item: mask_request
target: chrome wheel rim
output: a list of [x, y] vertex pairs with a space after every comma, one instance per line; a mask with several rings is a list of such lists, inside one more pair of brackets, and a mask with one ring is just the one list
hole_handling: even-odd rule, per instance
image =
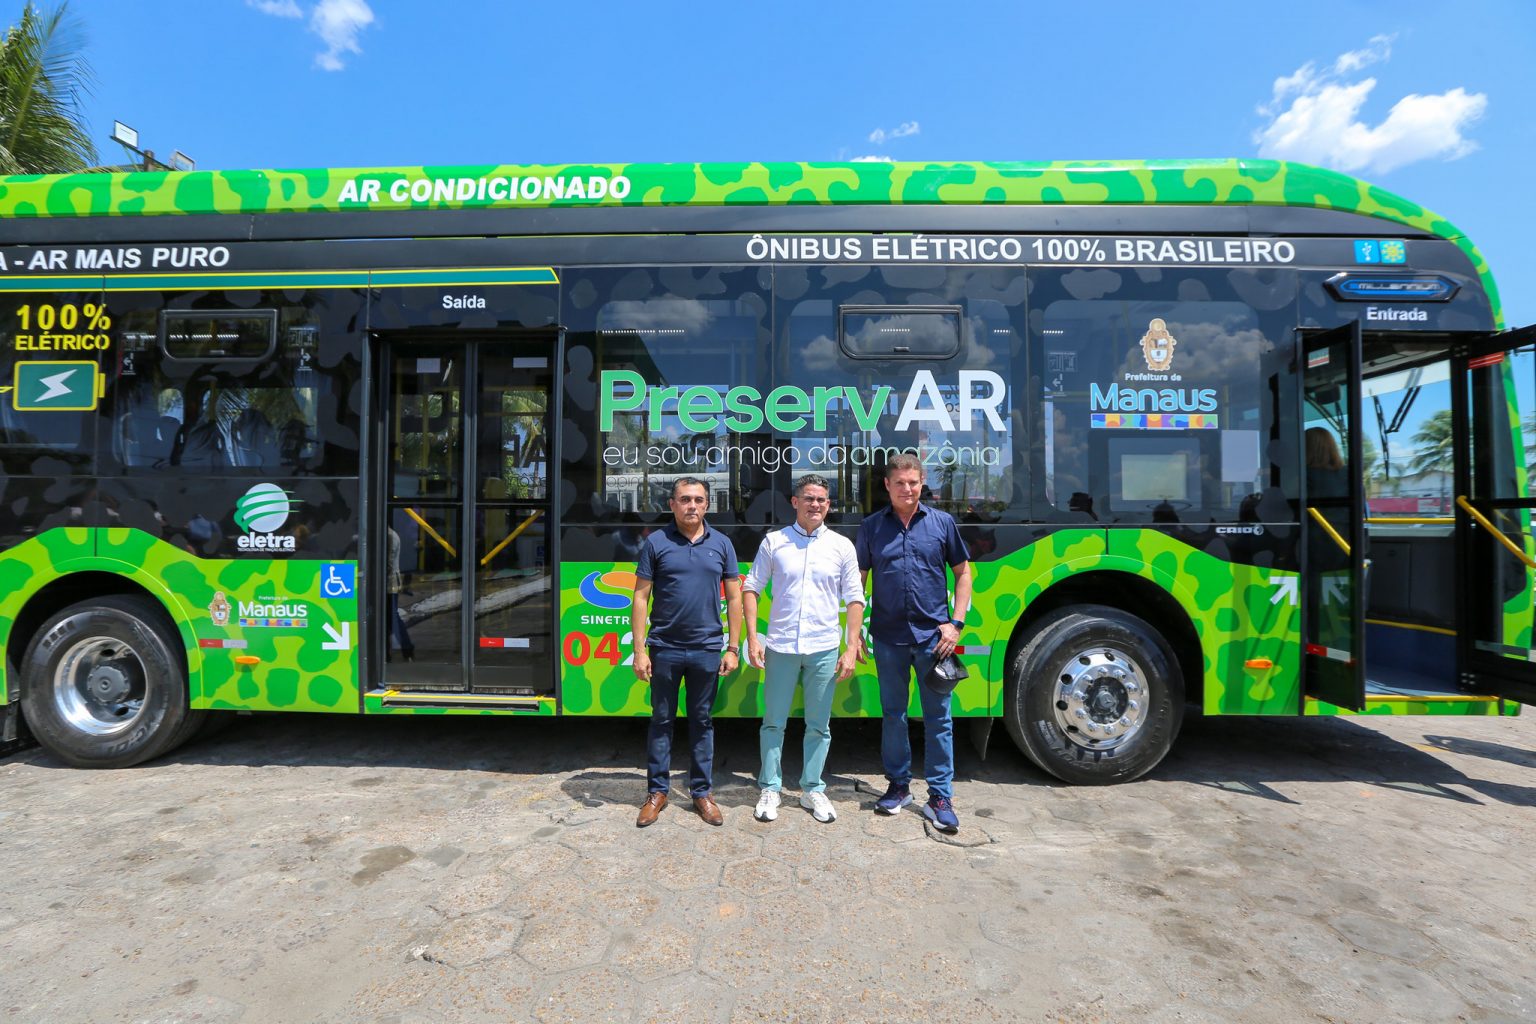
[[98, 637], [79, 641], [64, 654], [53, 676], [53, 697], [56, 708], [73, 729], [95, 736], [110, 736], [129, 730], [143, 713], [147, 684], [147, 673], [142, 659], [130, 645], [115, 639]]
[[1096, 646], [1076, 654], [1063, 665], [1054, 686], [1053, 701], [1055, 720], [1065, 737], [1076, 746], [1095, 751], [1112, 749], [1130, 741], [1145, 724], [1148, 691], [1146, 677], [1140, 666], [1123, 650], [1108, 646]]

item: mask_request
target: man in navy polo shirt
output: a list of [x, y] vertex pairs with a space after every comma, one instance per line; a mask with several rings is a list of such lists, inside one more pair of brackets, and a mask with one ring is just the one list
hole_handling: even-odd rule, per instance
[[[709, 502], [708, 487], [698, 479], [683, 476], [675, 481], [669, 503], [675, 522], [649, 535], [640, 547], [631, 615], [636, 677], [651, 684], [652, 713], [648, 737], [648, 796], [637, 815], [637, 827], [652, 825], [667, 803], [673, 734], [681, 685], [686, 691], [691, 748], [690, 787], [695, 810], [707, 824], [722, 825], [724, 818], [712, 797], [713, 726], [712, 712], [719, 676], [737, 670], [743, 607], [738, 559], [729, 538], [709, 528], [704, 518]], [[719, 603], [722, 586], [726, 597], [728, 639], [722, 648]], [[647, 604], [654, 600], [647, 620]]]
[[[916, 674], [923, 717], [928, 800], [921, 812], [943, 832], [957, 832], [959, 822], [952, 805], [953, 735], [949, 693], [939, 695], [923, 682], [935, 661], [954, 652], [973, 591], [968, 551], [951, 514], [921, 505], [924, 467], [916, 455], [900, 454], [888, 461], [884, 481], [892, 504], [862, 520], [855, 541], [858, 564], [867, 584], [873, 576], [871, 630], [883, 713], [882, 760], [890, 787], [876, 802], [876, 812], [891, 815], [910, 803], [911, 753], [907, 722], [911, 678]], [[949, 606], [946, 567], [954, 573], [954, 610]]]

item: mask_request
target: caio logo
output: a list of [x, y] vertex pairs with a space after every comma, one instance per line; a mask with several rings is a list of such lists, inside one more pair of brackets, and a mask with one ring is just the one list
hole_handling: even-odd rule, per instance
[[275, 484], [263, 483], [252, 487], [237, 501], [234, 516], [236, 524], [245, 534], [237, 539], [237, 547], [243, 551], [296, 551], [295, 537], [275, 533], [287, 523], [294, 504], [290, 494]]

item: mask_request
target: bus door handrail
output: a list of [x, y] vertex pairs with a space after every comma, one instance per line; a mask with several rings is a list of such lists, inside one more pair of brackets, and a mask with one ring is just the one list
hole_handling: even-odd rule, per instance
[[1325, 531], [1343, 552], [1348, 557], [1351, 553], [1351, 549], [1348, 543], [1315, 507], [1308, 506], [1308, 511], [1311, 516]]
[[458, 558], [457, 550], [447, 541], [420, 515], [413, 508], [404, 507], [404, 511], [442, 547], [446, 550], [451, 558]]
[[505, 548], [538, 519], [543, 514], [542, 510], [535, 510], [531, 515], [512, 531], [480, 560], [480, 565], [483, 567], [487, 565]]
[[1474, 508], [1465, 496], [1457, 495], [1456, 500], [1457, 505], [1467, 512], [1473, 519], [1496, 539], [1512, 554], [1529, 568], [1536, 569], [1536, 561], [1524, 552], [1489, 520]]

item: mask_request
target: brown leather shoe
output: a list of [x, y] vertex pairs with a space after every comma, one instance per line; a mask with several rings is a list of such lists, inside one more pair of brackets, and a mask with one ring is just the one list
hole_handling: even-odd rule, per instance
[[667, 806], [668, 800], [667, 794], [663, 792], [651, 792], [641, 807], [636, 820], [636, 826], [642, 828], [646, 827], [654, 823], [663, 809]]
[[706, 793], [705, 795], [694, 798], [693, 803], [695, 810], [706, 823], [715, 826], [723, 826], [723, 815], [718, 806], [712, 798], [712, 794]]

